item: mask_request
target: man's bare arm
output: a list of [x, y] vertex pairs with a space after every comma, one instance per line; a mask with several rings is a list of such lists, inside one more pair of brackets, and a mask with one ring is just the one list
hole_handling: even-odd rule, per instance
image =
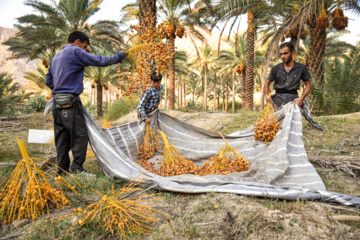
[[306, 96], [310, 93], [312, 85], [311, 84], [311, 80], [307, 80], [309, 81], [304, 81], [305, 87], [304, 91], [302, 95], [302, 96], [297, 99], [296, 99], [291, 103], [296, 103], [297, 105], [302, 106], [302, 103]]
[[271, 81], [267, 80], [264, 86], [263, 90], [266, 100], [268, 103], [272, 103], [272, 98], [269, 96], [270, 88]]

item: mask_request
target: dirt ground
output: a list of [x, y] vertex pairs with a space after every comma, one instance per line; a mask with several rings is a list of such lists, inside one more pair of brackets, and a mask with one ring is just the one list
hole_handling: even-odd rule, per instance
[[[213, 193], [201, 194], [183, 194], [167, 192], [159, 192], [161, 199], [152, 203], [152, 207], [158, 209], [166, 214], [172, 219], [169, 223], [161, 214], [157, 218], [157, 222], [152, 225], [156, 229], [150, 236], [136, 235], [132, 239], [360, 239], [360, 221], [341, 221], [337, 219], [342, 215], [360, 217], [360, 211], [354, 208], [312, 201], [288, 201], [276, 199], [268, 199], [228, 194]], [[327, 129], [323, 132], [319, 132], [304, 121], [303, 138], [310, 161], [314, 161], [314, 165], [329, 191], [333, 191], [360, 197], [360, 172], [353, 171], [347, 172], [335, 165], [327, 164], [345, 159], [349, 162], [359, 160], [360, 146], [360, 113], [341, 116], [321, 117], [315, 119]], [[55, 224], [50, 224], [44, 220], [52, 216], [57, 216], [67, 214], [70, 209], [64, 209], [59, 212], [54, 210], [50, 216], [46, 215], [33, 222], [28, 222], [19, 227], [12, 225], [8, 227], [0, 223], [0, 238], [15, 236], [11, 239], [96, 239], [103, 234], [96, 225], [91, 225], [81, 228], [77, 227], [71, 234], [65, 236], [65, 232], [71, 225], [71, 221]], [[15, 139], [17, 137], [26, 141], [28, 129], [52, 129], [52, 118], [44, 118], [39, 115], [33, 115], [7, 121], [1, 121], [0, 128], [0, 153], [1, 163], [15, 163], [21, 158]], [[191, 124], [212, 131], [228, 132], [247, 127], [256, 120], [257, 114], [242, 113], [236, 114], [203, 112], [199, 113], [185, 113], [177, 111], [169, 111], [167, 113]], [[105, 193], [114, 185], [120, 184], [107, 178], [101, 171], [94, 157], [89, 157], [85, 163], [85, 168], [91, 172], [96, 173], [98, 177], [93, 180], [77, 178], [84, 187], [83, 197], [90, 199], [97, 199], [91, 190], [95, 186], [99, 192]], [[50, 145], [27, 144], [30, 156], [44, 158], [54, 152], [54, 147]], [[118, 125], [135, 119], [137, 113], [133, 112], [111, 123], [113, 125]], [[15, 165], [0, 166], [0, 177], [1, 183]], [[84, 203], [74, 201], [73, 207], [85, 207]], [[323, 161], [315, 163], [317, 159]], [[151, 189], [150, 192], [158, 193]]]
[[[238, 115], [222, 112], [213, 112], [215, 113], [207, 112], [199, 112], [195, 113], [183, 112], [174, 110], [164, 111], [171, 116], [175, 117], [192, 125], [211, 131], [218, 131], [225, 128], [232, 123], [233, 119]], [[122, 124], [136, 119], [137, 115], [136, 111], [134, 111], [114, 121], [109, 122], [114, 126], [120, 125]]]

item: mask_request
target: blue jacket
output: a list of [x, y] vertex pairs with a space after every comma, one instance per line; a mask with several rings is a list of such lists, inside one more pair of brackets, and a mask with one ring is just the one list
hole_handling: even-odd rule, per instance
[[111, 65], [117, 63], [121, 63], [126, 54], [122, 51], [117, 53], [111, 56], [105, 56], [93, 55], [87, 52], [83, 49], [79, 47], [73, 46], [70, 44], [66, 44], [62, 50], [58, 52], [50, 62], [50, 66], [47, 73], [46, 78], [45, 84], [51, 89], [53, 94], [64, 93], [69, 93], [78, 95], [82, 93], [84, 89], [83, 83], [84, 73], [84, 68], [88, 66], [96, 66], [103, 67]]

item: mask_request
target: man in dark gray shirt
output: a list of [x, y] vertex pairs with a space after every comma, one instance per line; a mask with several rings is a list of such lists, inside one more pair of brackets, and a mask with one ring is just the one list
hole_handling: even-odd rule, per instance
[[[286, 42], [280, 45], [280, 56], [283, 62], [277, 65], [272, 68], [270, 74], [266, 83], [264, 87], [264, 93], [266, 97], [267, 102], [276, 104], [279, 107], [288, 103], [289, 102], [293, 102], [302, 107], [304, 98], [311, 92], [311, 78], [310, 74], [305, 65], [298, 63], [294, 61], [294, 54], [295, 56], [294, 45], [290, 42]], [[301, 79], [305, 85], [305, 89], [301, 97], [299, 97], [297, 91], [300, 87], [300, 83]], [[274, 89], [277, 92], [270, 97], [269, 94], [269, 87], [272, 81], [274, 84]]]
[[[295, 62], [294, 59], [295, 53], [293, 44], [289, 42], [285, 42], [280, 45], [280, 55], [283, 62], [271, 68], [270, 74], [266, 83], [263, 90], [266, 97], [267, 102], [273, 105], [275, 110], [277, 110], [284, 105], [290, 102], [296, 103], [300, 108], [301, 113], [309, 123], [316, 128], [322, 131], [323, 130], [322, 126], [314, 121], [311, 116], [309, 105], [304, 99], [310, 93], [311, 89], [311, 78], [310, 74], [305, 65]], [[305, 88], [301, 97], [299, 97], [297, 92], [300, 87], [301, 80], [305, 83]], [[274, 82], [274, 88], [276, 92], [270, 98], [269, 93], [269, 87], [272, 82]]]

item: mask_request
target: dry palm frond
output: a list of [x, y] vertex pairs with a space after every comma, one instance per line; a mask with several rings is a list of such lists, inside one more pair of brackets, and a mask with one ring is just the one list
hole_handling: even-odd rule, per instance
[[[72, 186], [67, 182], [61, 176], [55, 177], [52, 176], [41, 168], [41, 164], [47, 165], [50, 163], [42, 159], [34, 158], [30, 158], [26, 148], [24, 144], [21, 140], [17, 139], [23, 158], [17, 165], [13, 172], [10, 175], [1, 185], [0, 194], [0, 218], [4, 223], [8, 224], [17, 219], [27, 218], [35, 220], [41, 215], [49, 211], [50, 205], [59, 209], [64, 206], [70, 206], [70, 202], [64, 194], [63, 188], [67, 187], [71, 189], [75, 192], [75, 186]], [[55, 180], [57, 187], [53, 187], [49, 182], [48, 178]], [[56, 172], [51, 167], [47, 166], [51, 171]]]
[[154, 231], [155, 229], [150, 226], [151, 223], [155, 223], [156, 221], [155, 215], [159, 213], [165, 216], [163, 213], [145, 204], [145, 203], [158, 200], [160, 198], [153, 198], [158, 194], [144, 194], [142, 189], [137, 186], [146, 178], [140, 178], [136, 180], [137, 177], [120, 189], [114, 189], [114, 186], [107, 194], [103, 195], [95, 191], [101, 199], [93, 204], [88, 205], [85, 209], [75, 208], [73, 213], [48, 220], [51, 222], [56, 222], [72, 218], [76, 216], [79, 220], [68, 229], [66, 233], [67, 235], [75, 226], [82, 226], [92, 221], [97, 222], [99, 226], [112, 233], [119, 235], [123, 238], [129, 237], [133, 234], [146, 234]]
[[[272, 39], [269, 43], [266, 51], [265, 56], [262, 72], [262, 77], [265, 78], [266, 72], [268, 68], [269, 63], [272, 58], [274, 53], [278, 54], [279, 48], [278, 44], [283, 36], [290, 37], [290, 27], [298, 23], [299, 23], [298, 40], [301, 34], [304, 27], [305, 22], [310, 19], [310, 16], [314, 10], [315, 11], [318, 0], [310, 0], [287, 20], [283, 22], [283, 23], [275, 32]], [[298, 41], [295, 48], [298, 49]]]

